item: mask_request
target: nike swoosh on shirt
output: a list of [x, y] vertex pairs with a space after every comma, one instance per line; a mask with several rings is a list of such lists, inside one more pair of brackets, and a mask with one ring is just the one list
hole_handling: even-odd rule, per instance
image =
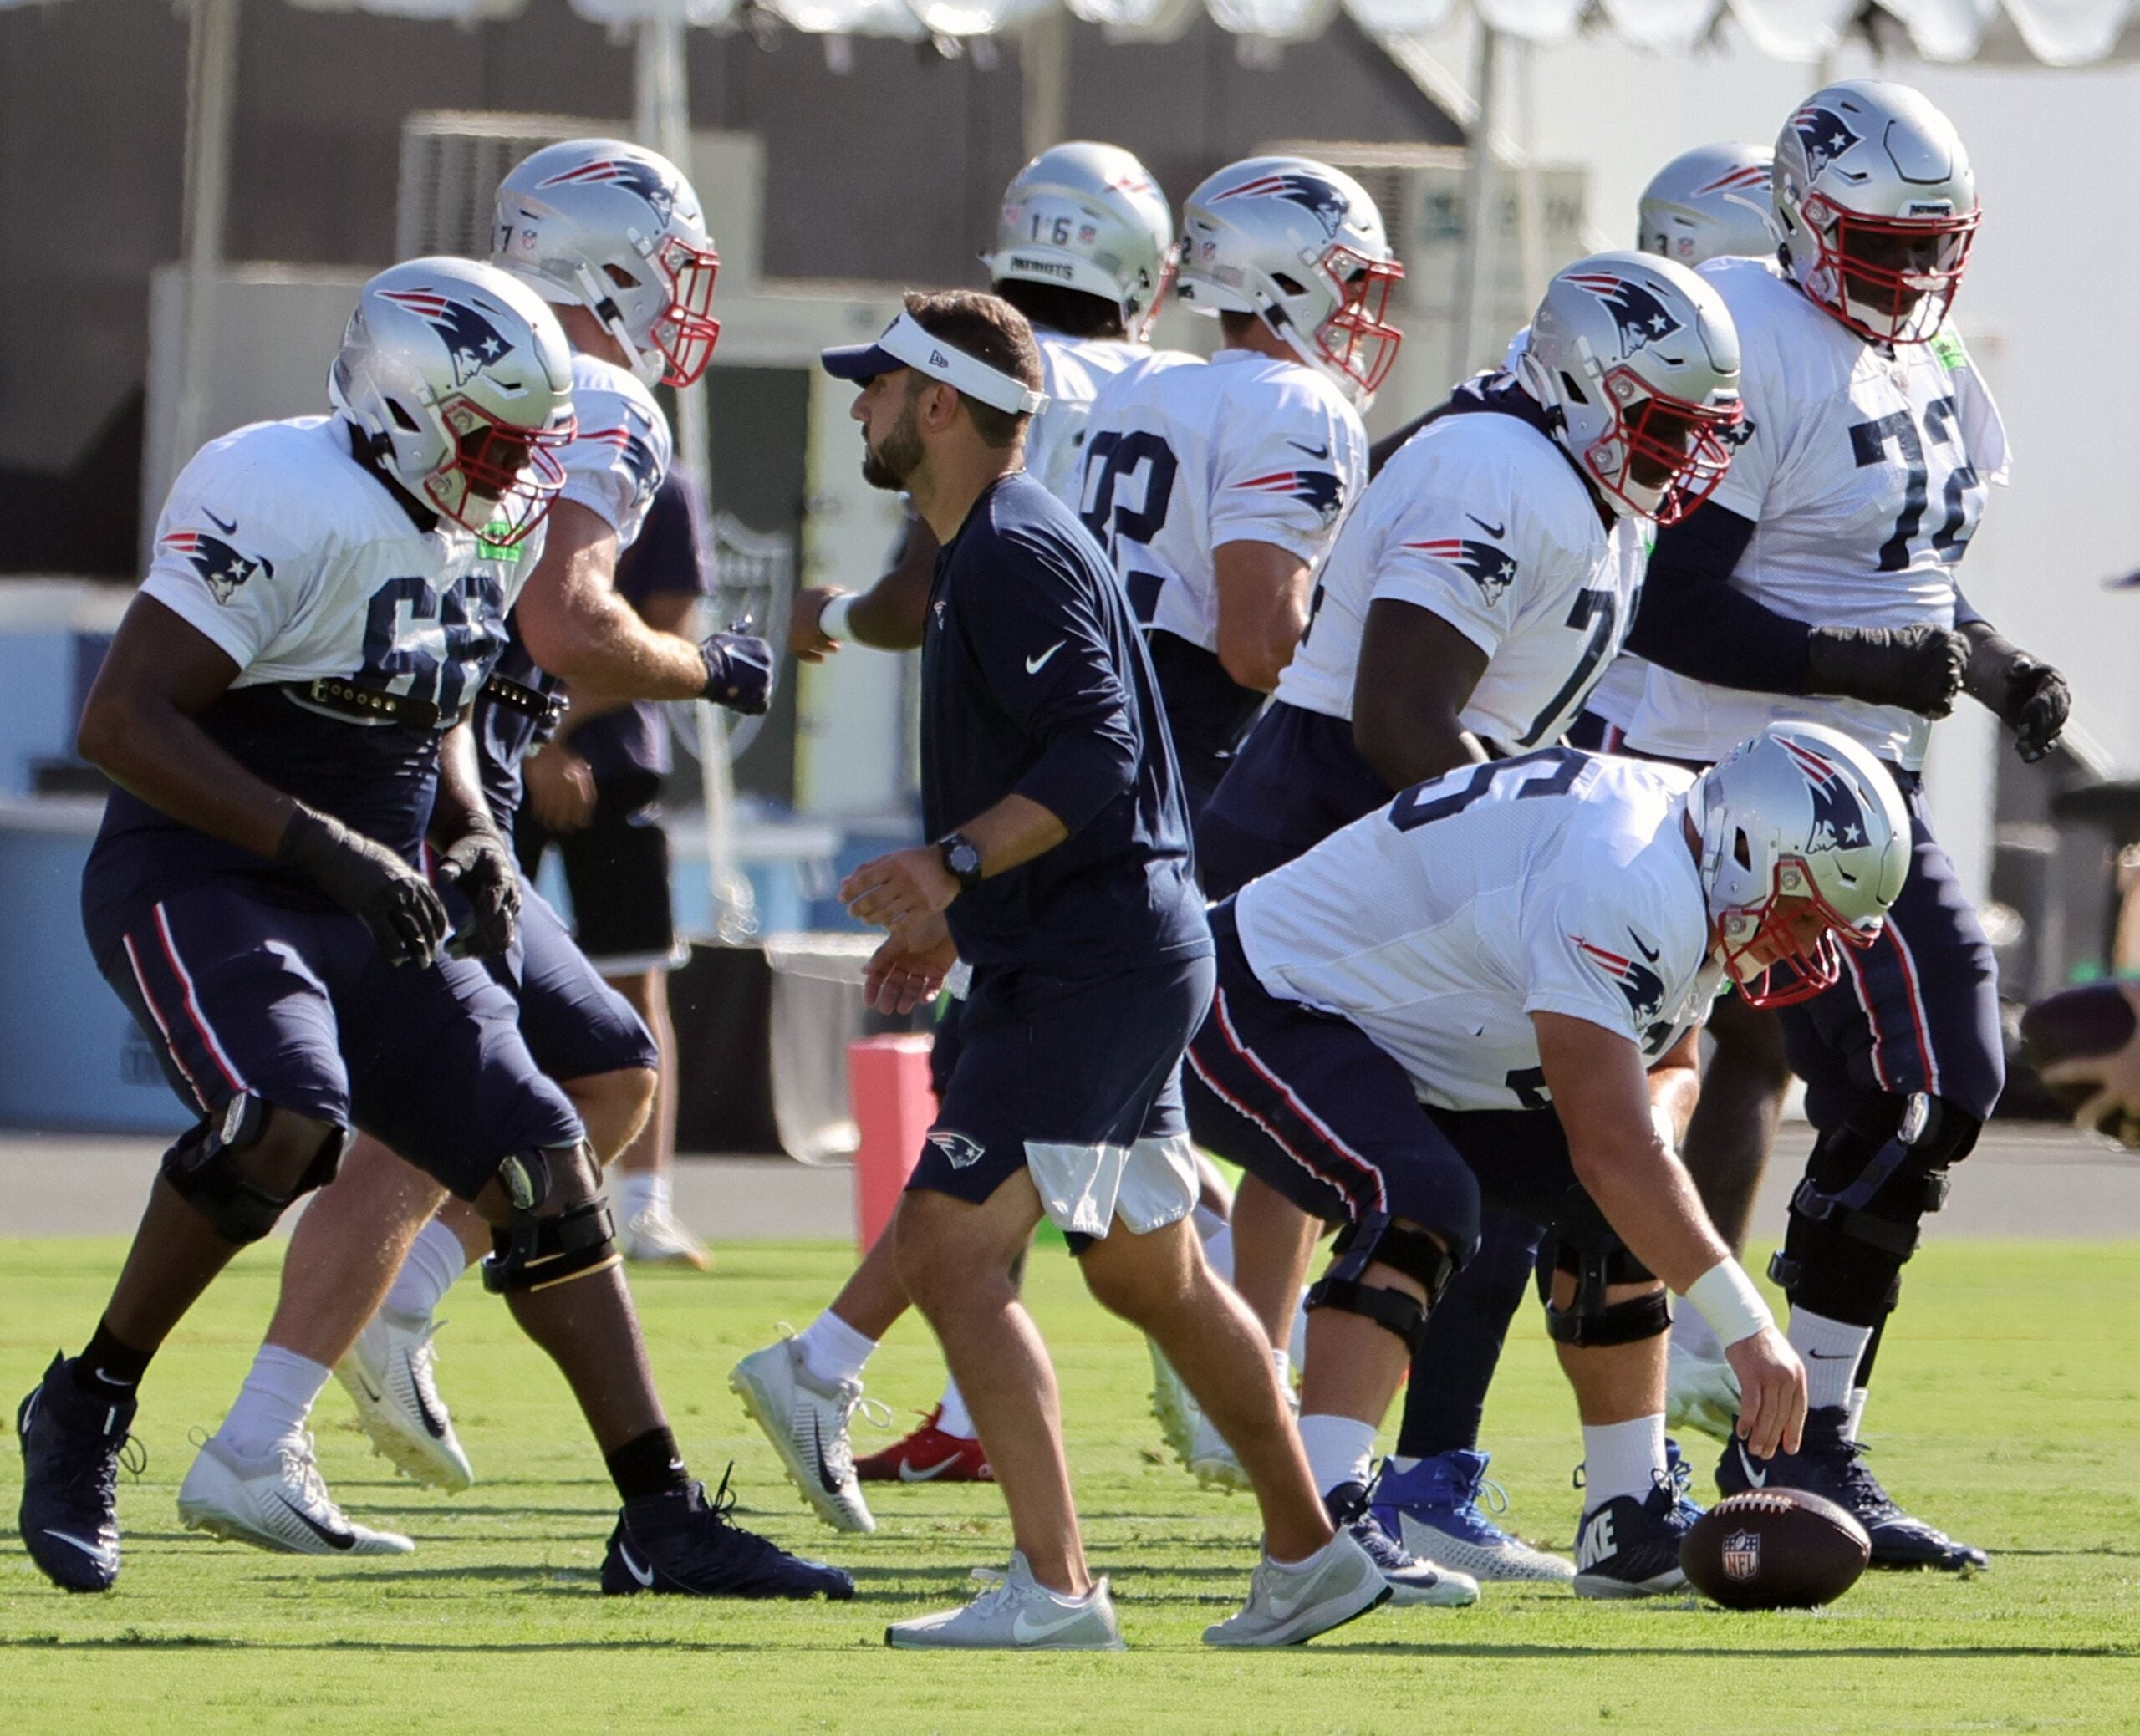
[[1476, 516], [1467, 513], [1465, 516], [1490, 536], [1498, 540], [1506, 535], [1505, 526], [1494, 525]]
[[1029, 675], [1037, 673], [1067, 643], [1066, 639], [1058, 641], [1042, 653], [1026, 659], [1025, 669]]
[[235, 521], [227, 521], [204, 507], [204, 514], [210, 521], [227, 534], [235, 534], [237, 527]]
[[1330, 457], [1331, 449], [1327, 440], [1318, 445], [1312, 445], [1307, 443], [1289, 439], [1287, 443], [1318, 460], [1327, 460]]
[[1747, 1452], [1743, 1441], [1738, 1444], [1737, 1450], [1740, 1458], [1742, 1470], [1753, 1487], [1756, 1489], [1765, 1488], [1770, 1472], [1765, 1464], [1757, 1469], [1756, 1463]]
[[899, 1466], [899, 1480], [909, 1483], [920, 1483], [934, 1479], [958, 1463], [960, 1455], [955, 1453], [940, 1462], [926, 1468], [917, 1468], [903, 1460]]
[[624, 1566], [632, 1577], [642, 1588], [652, 1589], [655, 1576], [651, 1566], [644, 1566], [634, 1557], [628, 1546], [619, 1543], [619, 1553]]
[[1630, 926], [1628, 931], [1635, 945], [1647, 960], [1653, 964], [1660, 958], [1660, 950], [1649, 945]]
[[353, 1532], [336, 1530], [322, 1524], [285, 1497], [278, 1495], [277, 1499], [308, 1529], [332, 1548], [344, 1551], [354, 1547], [356, 1539]]

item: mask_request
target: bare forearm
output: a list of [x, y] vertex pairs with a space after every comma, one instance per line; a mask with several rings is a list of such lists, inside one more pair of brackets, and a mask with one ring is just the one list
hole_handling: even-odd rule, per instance
[[1006, 872], [1043, 854], [1070, 835], [1061, 820], [1052, 811], [1027, 797], [1014, 794], [1006, 797], [957, 830], [980, 850], [984, 878]]
[[558, 621], [537, 627], [532, 619], [523, 622], [523, 634], [531, 655], [548, 672], [568, 682], [595, 690], [622, 703], [638, 699], [687, 700], [700, 697], [706, 685], [706, 666], [697, 645], [690, 640], [650, 629], [614, 592], [606, 591], [576, 593], [566, 601]]
[[1398, 718], [1380, 709], [1356, 715], [1353, 739], [1362, 756], [1393, 790], [1401, 790], [1488, 757], [1482, 745], [1446, 707], [1423, 708]]
[[880, 649], [899, 650], [915, 649], [922, 644], [929, 595], [933, 578], [935, 539], [925, 537], [929, 557], [919, 561], [910, 555], [851, 603], [847, 618], [849, 635], [859, 642]]
[[99, 705], [85, 713], [79, 746], [83, 756], [130, 793], [187, 827], [273, 859], [296, 805], [294, 799], [262, 781], [217, 746], [191, 716], [164, 700], [145, 699]]
[[438, 783], [429, 834], [441, 848], [462, 837], [473, 827], [496, 825], [482, 789], [480, 766], [472, 731], [465, 722], [450, 731], [441, 741]]
[[1682, 1294], [1705, 1272], [1730, 1255], [1712, 1226], [1687, 1171], [1653, 1130], [1646, 1144], [1625, 1143], [1611, 1149], [1573, 1152], [1576, 1175], [1634, 1256], [1676, 1293]]

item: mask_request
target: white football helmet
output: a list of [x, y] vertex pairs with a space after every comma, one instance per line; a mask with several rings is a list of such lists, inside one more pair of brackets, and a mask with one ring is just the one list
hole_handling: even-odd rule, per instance
[[1185, 201], [1178, 296], [1197, 311], [1255, 313], [1307, 364], [1319, 369], [1358, 400], [1372, 395], [1395, 361], [1403, 334], [1384, 318], [1392, 288], [1404, 274], [1388, 246], [1383, 219], [1372, 198], [1353, 177], [1321, 163], [1299, 157], [1269, 156], [1240, 161], [1205, 179]]
[[[1771, 724], [1699, 776], [1689, 792], [1689, 813], [1699, 839], [1699, 872], [1725, 969], [1750, 1005], [1766, 1008], [1802, 1001], [1834, 985], [1842, 972], [1837, 941], [1858, 949], [1872, 945], [1907, 878], [1911, 859], [1911, 821], [1902, 796], [1889, 772], [1864, 746], [1838, 731], [1806, 722]], [[1810, 952], [1796, 945], [1792, 929], [1804, 910], [1798, 900], [1809, 900], [1826, 925]], [[1751, 965], [1746, 955], [1757, 945], [1781, 951], [1770, 965]]]
[[1638, 211], [1638, 248], [1690, 267], [1719, 257], [1773, 257], [1777, 244], [1771, 224], [1771, 150], [1736, 142], [1699, 146], [1674, 158], [1657, 172], [1639, 198]]
[[1056, 285], [1111, 302], [1118, 308], [1124, 333], [1133, 341], [1143, 341], [1173, 279], [1175, 237], [1164, 195], [1139, 160], [1125, 149], [1102, 143], [1078, 141], [1056, 145], [1030, 161], [1010, 182], [1002, 197], [994, 250], [981, 257], [993, 282], [1025, 281]]
[[1926, 343], [1939, 331], [1964, 274], [1980, 215], [1972, 169], [1954, 127], [1924, 96], [1908, 86], [1878, 80], [1855, 79], [1817, 91], [1795, 111], [1777, 138], [1771, 193], [1785, 265], [1806, 294], [1864, 338], [1901, 344]]
[[639, 146], [612, 139], [566, 141], [537, 150], [504, 176], [497, 191], [493, 262], [525, 280], [548, 301], [588, 308], [623, 348], [634, 373], [645, 383], [688, 386], [706, 371], [721, 328], [710, 313], [719, 264], [692, 185], [668, 159]]
[[556, 453], [574, 436], [570, 351], [553, 313], [527, 287], [491, 266], [459, 258], [428, 257], [390, 267], [364, 284], [329, 374], [329, 396], [338, 410], [367, 436], [379, 461], [410, 493], [442, 516], [502, 545], [517, 543], [538, 523], [566, 478]]
[[1521, 381], [1552, 417], [1555, 435], [1622, 516], [1643, 515], [1668, 524], [1683, 517], [1713, 492], [1729, 466], [1733, 439], [1742, 415], [1739, 389], [1740, 348], [1731, 317], [1715, 288], [1686, 267], [1643, 252], [1612, 252], [1579, 260], [1555, 276], [1535, 314], [1516, 366]]

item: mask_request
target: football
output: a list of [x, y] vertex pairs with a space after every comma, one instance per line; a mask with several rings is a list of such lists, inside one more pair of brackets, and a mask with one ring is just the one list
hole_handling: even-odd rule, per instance
[[1743, 1610], [1814, 1607], [1831, 1602], [1852, 1586], [1867, 1565], [1871, 1545], [1865, 1529], [1844, 1509], [1823, 1497], [1801, 1490], [1750, 1491], [1726, 1498], [1704, 1512], [1680, 1545], [1680, 1564], [1689, 1580], [1703, 1596], [1728, 1608]]
[[[2020, 1031], [2025, 1058], [2038, 1069], [2065, 1060], [2110, 1054], [2123, 1047], [2132, 1037], [2136, 1023], [2132, 1005], [2117, 982], [2104, 980], [2057, 992], [2030, 1005], [2022, 1016]], [[2046, 1084], [2046, 1089], [2070, 1113], [2076, 1113], [2093, 1092], [2087, 1086]], [[2122, 1130], [2113, 1124], [2100, 1130], [2116, 1135]]]

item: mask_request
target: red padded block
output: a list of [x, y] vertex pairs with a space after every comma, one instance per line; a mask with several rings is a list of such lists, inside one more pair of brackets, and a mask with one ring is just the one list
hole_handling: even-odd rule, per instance
[[930, 1084], [929, 1063], [933, 1039], [925, 1035], [889, 1035], [858, 1040], [849, 1045], [848, 1053], [851, 1110], [860, 1136], [853, 1163], [858, 1233], [862, 1249], [870, 1247], [891, 1219], [937, 1110]]

